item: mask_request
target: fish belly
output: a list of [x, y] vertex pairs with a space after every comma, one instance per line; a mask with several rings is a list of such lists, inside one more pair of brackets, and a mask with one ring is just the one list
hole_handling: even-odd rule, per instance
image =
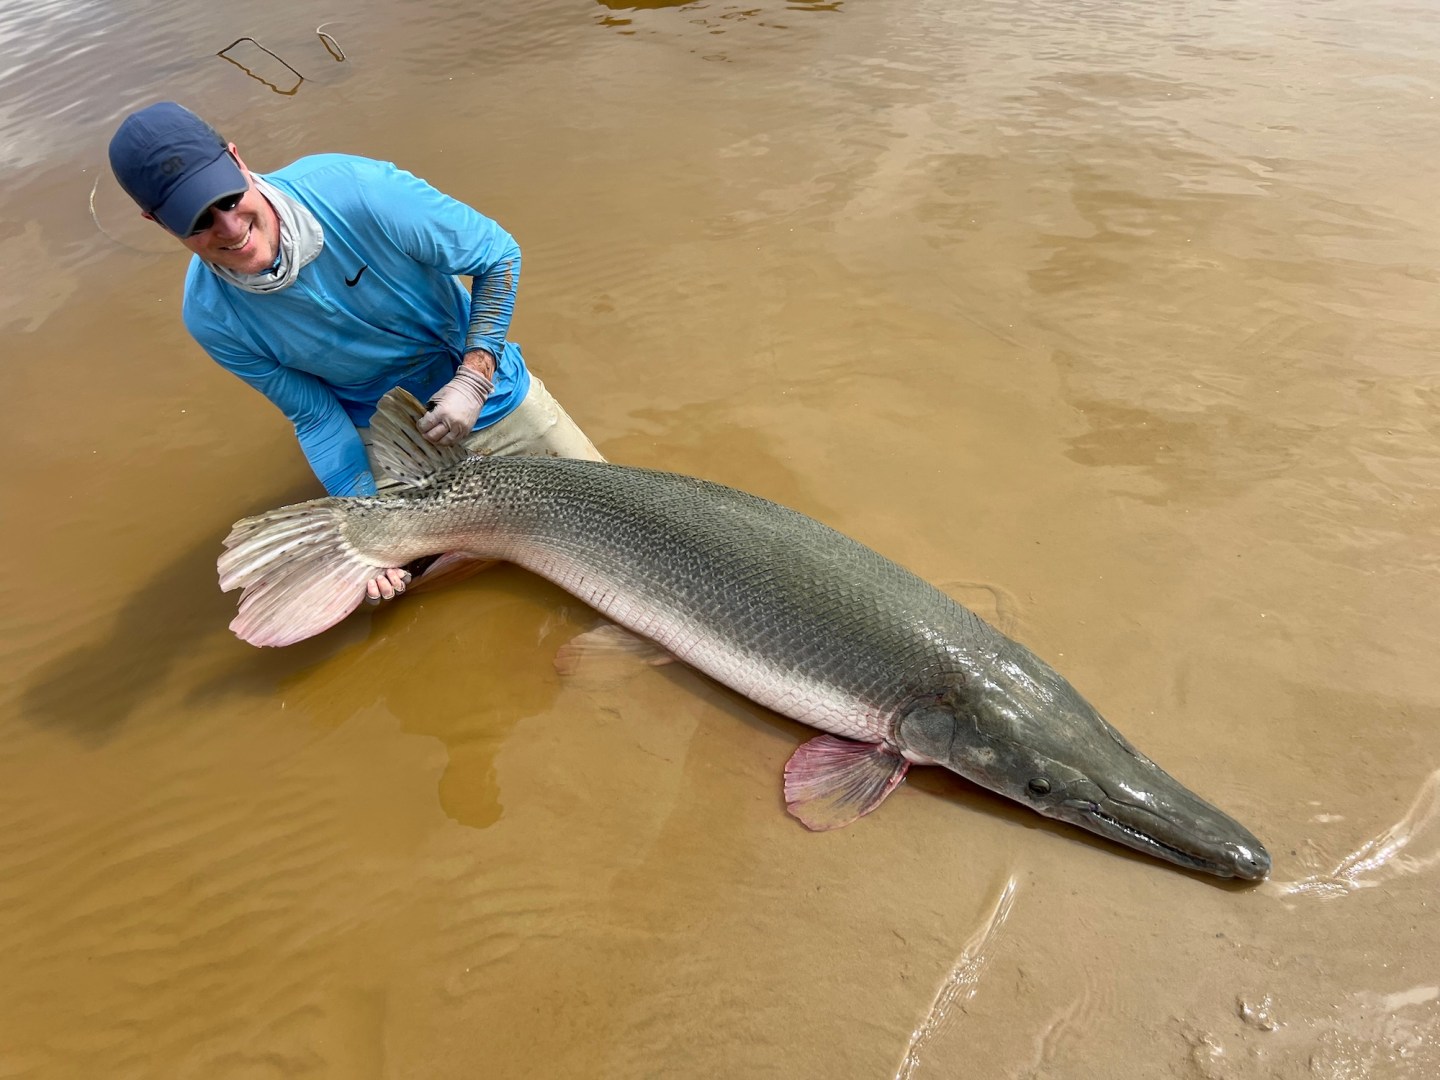
[[431, 525], [473, 534], [466, 545], [474, 554], [507, 559], [545, 577], [620, 625], [647, 638], [723, 684], [776, 712], [835, 735], [867, 742], [890, 742], [895, 716], [916, 697], [952, 685], [973, 654], [992, 651], [994, 633], [976, 617], [912, 574], [855, 541], [797, 512], [733, 489], [669, 473], [561, 459], [505, 458], [476, 463], [444, 489], [424, 497], [454, 506], [431, 518]]
[[604, 575], [597, 567], [560, 556], [537, 552], [528, 555], [516, 552], [511, 560], [558, 585], [619, 625], [660, 645], [669, 653], [740, 694], [776, 712], [823, 731], [859, 741], [884, 743], [890, 735], [892, 720], [889, 714], [832, 682], [811, 676], [784, 664], [781, 658], [724, 636], [689, 611], [648, 601], [627, 588], [625, 580]]

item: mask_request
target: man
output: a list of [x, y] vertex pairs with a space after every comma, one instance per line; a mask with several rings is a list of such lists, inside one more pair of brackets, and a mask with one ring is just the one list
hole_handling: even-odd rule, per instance
[[[214, 360], [269, 398], [289, 418], [314, 473], [331, 495], [372, 495], [377, 489], [366, 447], [369, 421], [382, 394], [398, 384], [430, 404], [417, 426], [426, 439], [444, 446], [462, 441], [476, 452], [603, 458], [525, 364], [518, 346], [507, 340], [522, 259], [516, 242], [498, 224], [389, 163], [336, 153], [304, 157], [266, 176], [251, 173], [235, 148], [202, 119], [174, 102], [159, 102], [126, 117], [108, 147], [112, 171], [142, 211], [194, 254], [185, 281], [183, 316], [188, 331]], [[398, 567], [381, 574], [366, 587], [372, 603], [402, 593], [411, 575]], [[473, 277], [468, 292], [455, 275]]]

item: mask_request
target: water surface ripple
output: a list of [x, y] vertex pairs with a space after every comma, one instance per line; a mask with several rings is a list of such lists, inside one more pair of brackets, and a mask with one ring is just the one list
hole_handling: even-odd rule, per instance
[[[182, 5], [170, 0], [14, 0], [0, 9], [0, 341], [10, 380], [0, 616], [0, 1077], [51, 1078], [886, 1076], [940, 1077], [1417, 1080], [1440, 1075], [1440, 940], [1434, 924], [1440, 446], [1440, 228], [1432, 205], [1440, 148], [1440, 19], [1407, 0], [1188, 4], [1004, 0], [561, 2]], [[1274, 883], [1249, 889], [1190, 876], [1061, 827], [922, 768], [877, 813], [836, 834], [810, 835], [783, 812], [781, 768], [806, 733], [676, 665], [562, 680], [552, 659], [595, 618], [566, 595], [512, 568], [372, 612], [300, 647], [262, 653], [231, 638], [213, 561], [233, 519], [318, 492], [281, 416], [202, 357], [177, 318], [184, 258], [130, 206], [103, 166], [109, 132], [127, 109], [166, 96], [203, 111], [261, 171], [308, 153], [342, 150], [395, 161], [497, 218], [526, 253], [514, 333], [534, 367], [610, 458], [727, 481], [819, 516], [972, 603], [1063, 671], [1139, 748], [1255, 830], [1275, 855]], [[248, 36], [240, 66], [215, 53]]]

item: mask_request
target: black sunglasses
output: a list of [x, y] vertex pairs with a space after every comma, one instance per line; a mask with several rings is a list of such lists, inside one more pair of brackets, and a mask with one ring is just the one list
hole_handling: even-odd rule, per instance
[[206, 231], [214, 225], [214, 210], [219, 210], [225, 212], [233, 211], [247, 192], [241, 192], [218, 199], [199, 215], [187, 237], [192, 237]]

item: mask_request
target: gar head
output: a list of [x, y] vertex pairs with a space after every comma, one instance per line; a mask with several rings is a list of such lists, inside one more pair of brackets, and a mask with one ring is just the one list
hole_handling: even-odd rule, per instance
[[1267, 876], [1272, 860], [1260, 842], [1239, 823], [1189, 790], [1136, 749], [1107, 722], [1062, 677], [1021, 646], [1011, 645], [980, 676], [967, 678], [961, 685], [916, 700], [902, 713], [896, 732], [899, 748], [913, 761], [938, 764], [1052, 818], [1063, 820], [1160, 859], [1220, 876], [1256, 880]]

